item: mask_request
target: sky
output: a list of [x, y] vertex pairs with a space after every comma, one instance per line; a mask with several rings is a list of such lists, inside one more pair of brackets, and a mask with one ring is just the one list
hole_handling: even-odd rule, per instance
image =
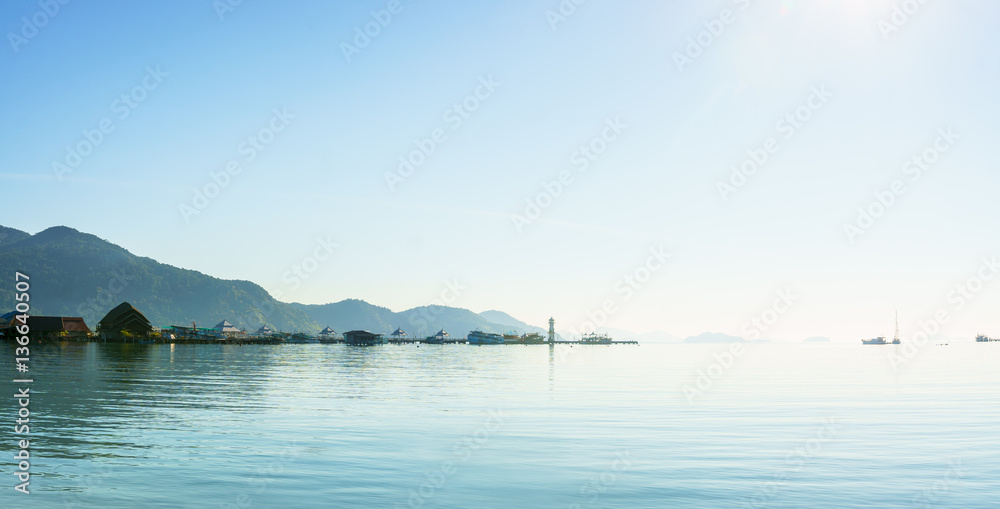
[[896, 311], [904, 339], [923, 329], [958, 339], [1000, 334], [1000, 299], [997, 166], [1000, 4], [986, 1], [934, 2], [871, 0], [657, 2], [555, 1], [299, 1], [59, 2], [7, 1], [0, 6], [4, 34], [0, 179], [8, 204], [0, 224], [34, 233], [59, 224], [95, 234], [138, 255], [223, 278], [255, 281], [282, 301], [320, 304], [354, 297], [398, 311], [434, 302], [479, 311], [498, 309], [537, 326], [554, 317], [560, 331], [585, 332], [598, 326], [690, 336], [707, 331], [791, 341], [822, 335], [840, 342], [893, 333]]

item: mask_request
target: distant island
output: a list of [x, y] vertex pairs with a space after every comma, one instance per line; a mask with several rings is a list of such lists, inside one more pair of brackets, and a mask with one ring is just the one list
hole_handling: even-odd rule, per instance
[[817, 337], [811, 337], [803, 340], [801, 341], [805, 343], [824, 342], [831, 342], [831, 339], [829, 337], [815, 336]]
[[743, 338], [720, 333], [716, 333], [706, 332], [696, 336], [692, 336], [683, 340], [684, 343], [722, 343], [745, 342], [747, 341]]

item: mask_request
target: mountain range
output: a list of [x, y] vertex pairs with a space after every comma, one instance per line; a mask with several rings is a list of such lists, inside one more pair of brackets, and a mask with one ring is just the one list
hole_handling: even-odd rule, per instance
[[[34, 235], [0, 225], [0, 273], [9, 274], [19, 271], [30, 276], [31, 313], [36, 315], [81, 316], [92, 329], [109, 310], [126, 300], [142, 312], [157, 326], [196, 324], [201, 327], [211, 327], [223, 320], [228, 320], [238, 327], [253, 331], [265, 324], [277, 330], [317, 333], [327, 325], [340, 332], [357, 328], [386, 333], [402, 328], [411, 337], [427, 336], [443, 329], [458, 337], [477, 329], [489, 332], [545, 332], [544, 328], [531, 326], [501, 311], [488, 311], [478, 314], [466, 309], [442, 306], [423, 306], [399, 312], [354, 299], [319, 305], [279, 302], [259, 285], [249, 281], [220, 279], [205, 274], [160, 263], [150, 258], [137, 256], [110, 242], [65, 226], [52, 227]], [[13, 292], [0, 292], [0, 310], [14, 309]]]
[[[492, 310], [476, 313], [467, 309], [435, 305], [422, 306], [398, 312], [357, 299], [325, 304], [305, 304], [280, 302], [260, 286], [250, 281], [221, 279], [195, 271], [164, 264], [150, 258], [137, 256], [123, 248], [99, 237], [64, 226], [51, 227], [34, 235], [12, 228], [0, 226], [0, 273], [9, 274], [19, 271], [30, 276], [31, 313], [36, 315], [79, 316], [93, 329], [104, 315], [121, 302], [128, 302], [144, 313], [154, 326], [196, 324], [200, 327], [212, 327], [224, 319], [251, 332], [265, 324], [276, 330], [314, 334], [328, 326], [339, 332], [361, 329], [388, 334], [400, 327], [410, 337], [426, 337], [442, 329], [457, 337], [463, 337], [471, 330], [502, 333], [545, 333], [548, 329], [526, 323], [502, 311]], [[707, 333], [682, 339], [661, 331], [641, 333], [604, 327], [597, 332], [609, 334], [617, 339], [631, 339], [647, 342], [726, 343], [745, 339], [723, 334]], [[0, 291], [0, 313], [15, 308], [14, 292]]]

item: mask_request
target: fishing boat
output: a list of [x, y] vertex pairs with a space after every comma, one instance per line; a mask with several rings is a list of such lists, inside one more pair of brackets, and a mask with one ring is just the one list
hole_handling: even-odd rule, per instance
[[467, 339], [469, 344], [479, 345], [490, 344], [505, 344], [504, 336], [496, 333], [489, 333], [476, 330], [468, 333]]
[[608, 344], [612, 343], [612, 338], [607, 334], [598, 335], [597, 333], [582, 334], [581, 342], [587, 344]]
[[898, 311], [896, 314], [896, 329], [894, 338], [891, 342], [887, 341], [885, 337], [881, 336], [869, 339], [863, 339], [861, 340], [864, 345], [874, 345], [897, 344], [901, 343], [899, 336], [898, 319]]
[[990, 338], [982, 334], [978, 334], [975, 339], [976, 342], [995, 342], [1000, 341], [1000, 339], [992, 338]]
[[544, 344], [546, 341], [545, 337], [538, 333], [535, 333], [518, 335], [514, 332], [503, 334], [503, 337], [505, 344]]
[[284, 341], [287, 343], [301, 344], [310, 343], [318, 343], [318, 339], [301, 332], [295, 332]]

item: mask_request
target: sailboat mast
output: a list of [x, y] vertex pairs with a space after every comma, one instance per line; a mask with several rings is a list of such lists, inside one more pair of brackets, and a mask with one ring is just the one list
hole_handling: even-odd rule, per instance
[[898, 317], [898, 310], [896, 310], [896, 326], [894, 340], [899, 340], [899, 336]]

